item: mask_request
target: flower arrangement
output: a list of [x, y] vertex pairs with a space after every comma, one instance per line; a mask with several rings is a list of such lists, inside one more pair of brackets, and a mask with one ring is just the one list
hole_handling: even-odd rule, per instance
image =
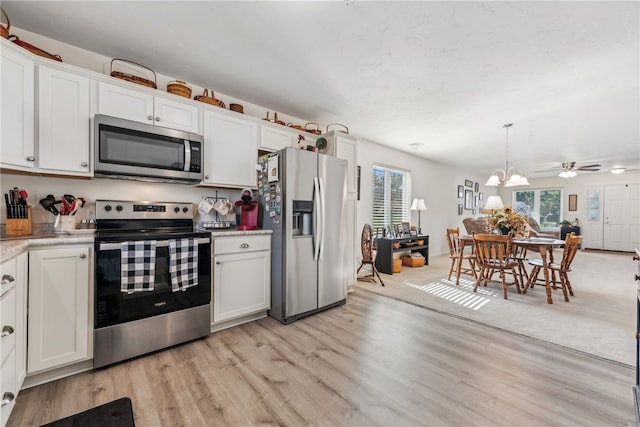
[[521, 214], [514, 211], [510, 208], [506, 207], [507, 208], [494, 210], [489, 216], [487, 220], [487, 231], [492, 232], [498, 229], [500, 233], [504, 235], [510, 234], [515, 237], [517, 235], [525, 235], [527, 224], [526, 218]]

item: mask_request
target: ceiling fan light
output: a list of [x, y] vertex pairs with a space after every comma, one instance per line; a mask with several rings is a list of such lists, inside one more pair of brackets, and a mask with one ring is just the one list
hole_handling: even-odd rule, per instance
[[614, 168], [610, 170], [611, 173], [616, 174], [621, 174], [625, 172], [626, 168]]
[[558, 175], [559, 177], [564, 178], [569, 178], [568, 172], [563, 170], [564, 171], [561, 171]]
[[528, 180], [525, 176], [521, 176], [521, 178], [520, 185], [525, 186], [531, 185], [530, 184]]

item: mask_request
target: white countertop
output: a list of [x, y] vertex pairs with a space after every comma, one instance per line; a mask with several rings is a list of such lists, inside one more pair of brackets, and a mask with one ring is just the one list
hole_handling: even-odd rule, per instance
[[0, 239], [0, 262], [7, 260], [33, 246], [41, 246], [67, 244], [80, 244], [93, 243], [94, 239], [94, 234], [64, 234], [60, 234], [34, 235], [33, 236], [17, 238], [6, 238]]
[[[93, 243], [94, 239], [93, 233], [81, 234], [61, 234], [56, 234], [36, 235], [18, 238], [6, 238], [0, 239], [0, 262], [3, 262], [23, 252], [33, 246], [39, 246], [73, 244]], [[268, 235], [272, 234], [272, 230], [249, 230], [223, 229], [221, 230], [198, 230], [201, 231], [210, 231], [212, 238], [232, 236], [257, 235]]]

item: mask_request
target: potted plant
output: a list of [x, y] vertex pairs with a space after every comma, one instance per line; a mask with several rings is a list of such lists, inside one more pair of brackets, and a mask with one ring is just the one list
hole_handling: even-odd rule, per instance
[[567, 220], [564, 220], [560, 222], [561, 228], [565, 228], [570, 227], [572, 226], [571, 222]]

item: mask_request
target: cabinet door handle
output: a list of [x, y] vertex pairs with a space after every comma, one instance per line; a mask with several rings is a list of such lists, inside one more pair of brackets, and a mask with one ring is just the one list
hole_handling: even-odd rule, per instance
[[205, 179], [208, 180], [209, 178], [209, 176], [207, 175], [205, 175]]
[[87, 167], [88, 165], [88, 163], [86, 162], [81, 162], [81, 167]]
[[220, 261], [216, 261], [216, 265], [220, 265], [221, 264]]
[[1, 403], [0, 401], [0, 406], [5, 406], [9, 404], [15, 399], [15, 395], [14, 394], [10, 392], [6, 392], [3, 396]]
[[1, 278], [0, 284], [7, 284], [12, 282], [15, 281], [14, 277], [10, 275], [6, 274], [5, 274], [3, 275], [2, 276], [2, 280]]
[[153, 120], [153, 116], [149, 115], [148, 117], [147, 115], [147, 119], [151, 121]]
[[159, 122], [161, 120], [159, 116], [156, 116], [155, 119], [155, 121]]
[[13, 327], [6, 325], [2, 328], [2, 331], [0, 335], [0, 337], [5, 337], [10, 335], [14, 333], [14, 331], [15, 331]]
[[25, 159], [30, 162], [34, 162], [35, 161], [35, 157], [33, 156], [29, 156]]
[[83, 253], [84, 254], [80, 254], [79, 256], [81, 259], [85, 259], [87, 256], [87, 255]]
[[247, 243], [243, 243], [239, 245], [240, 248], [245, 249], [249, 248], [251, 246]]

